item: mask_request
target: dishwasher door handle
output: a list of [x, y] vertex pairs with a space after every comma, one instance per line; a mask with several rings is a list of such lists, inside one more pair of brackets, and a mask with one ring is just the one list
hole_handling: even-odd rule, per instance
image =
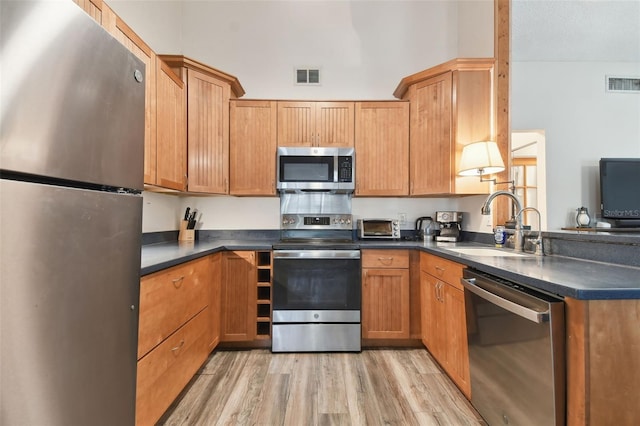
[[467, 279], [461, 278], [461, 283], [464, 287], [466, 289], [484, 299], [525, 319], [539, 324], [548, 321], [549, 317], [549, 310], [540, 312], [510, 301], [482, 288], [475, 284], [475, 278]]

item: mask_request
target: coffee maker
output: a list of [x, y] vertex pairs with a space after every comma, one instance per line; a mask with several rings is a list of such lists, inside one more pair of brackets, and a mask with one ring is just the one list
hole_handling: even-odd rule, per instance
[[445, 242], [454, 242], [459, 241], [460, 237], [461, 224], [462, 220], [462, 212], [450, 211], [440, 211], [436, 213], [436, 220], [440, 225], [440, 234], [436, 236], [436, 241]]

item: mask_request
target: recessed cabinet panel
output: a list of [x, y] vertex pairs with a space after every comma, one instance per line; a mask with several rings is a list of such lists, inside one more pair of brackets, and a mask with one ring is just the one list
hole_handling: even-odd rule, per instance
[[408, 196], [409, 184], [409, 102], [355, 102], [355, 144], [357, 159], [356, 196]]
[[157, 144], [157, 184], [163, 187], [182, 191], [186, 191], [186, 132], [185, 123], [186, 115], [184, 89], [184, 84], [162, 60], [157, 59]]
[[187, 99], [188, 111], [187, 118], [188, 174], [189, 178], [188, 187], [189, 192], [199, 192], [223, 194], [228, 193], [229, 153], [229, 113], [228, 109], [230, 93], [229, 84], [189, 68], [187, 72]]
[[276, 172], [277, 103], [273, 101], [256, 101], [232, 100], [230, 106], [230, 195], [258, 195], [267, 196], [276, 194], [275, 176]]

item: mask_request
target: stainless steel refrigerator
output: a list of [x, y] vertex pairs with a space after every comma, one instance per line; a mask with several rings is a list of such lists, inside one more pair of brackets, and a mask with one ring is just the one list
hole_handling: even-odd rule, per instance
[[144, 64], [101, 28], [72, 1], [0, 1], [0, 331], [0, 425], [130, 425], [135, 423], [135, 391], [142, 205], [144, 133]]

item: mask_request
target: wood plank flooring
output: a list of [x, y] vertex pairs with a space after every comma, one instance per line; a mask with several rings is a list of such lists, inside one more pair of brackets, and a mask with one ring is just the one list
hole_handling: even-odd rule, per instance
[[269, 350], [215, 351], [183, 392], [160, 420], [161, 425], [450, 425], [487, 425], [424, 349], [374, 349], [356, 353], [314, 353], [272, 354]]

